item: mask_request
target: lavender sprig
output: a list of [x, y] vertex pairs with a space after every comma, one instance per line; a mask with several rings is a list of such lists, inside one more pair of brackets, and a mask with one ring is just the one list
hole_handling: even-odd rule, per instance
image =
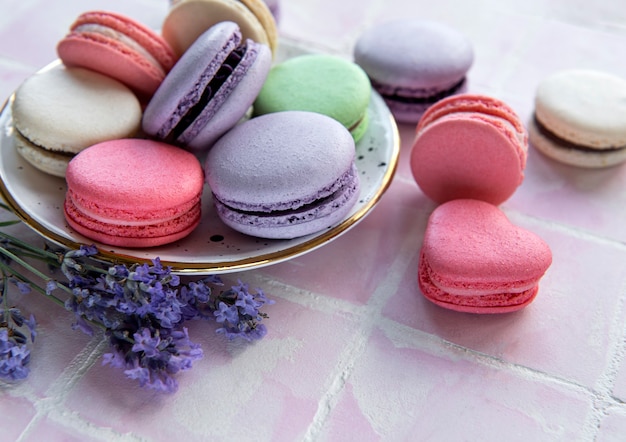
[[[98, 250], [93, 246], [82, 246], [76, 250], [58, 250], [40, 249], [0, 231], [0, 264], [4, 310], [0, 319], [0, 379], [21, 379], [27, 376], [30, 353], [23, 327], [29, 328], [32, 342], [36, 334], [34, 317], [25, 320], [19, 310], [8, 306], [5, 292], [6, 282], [11, 280], [22, 292], [33, 290], [42, 294], [74, 313], [73, 328], [92, 335], [95, 328], [101, 328], [108, 340], [111, 349], [103, 356], [103, 364], [122, 369], [127, 377], [138, 381], [139, 385], [160, 391], [172, 392], [177, 390], [176, 373], [190, 369], [195, 361], [204, 356], [201, 347], [191, 340], [185, 322], [194, 319], [214, 320], [222, 325], [216, 330], [230, 339], [241, 338], [250, 341], [261, 339], [266, 333], [266, 326], [260, 322], [268, 316], [260, 310], [266, 305], [273, 304], [260, 289], [253, 293], [240, 281], [229, 289], [223, 290], [223, 283], [219, 277], [211, 276], [185, 283], [157, 258], [148, 263], [106, 265], [97, 259]], [[51, 269], [51, 274], [44, 274], [27, 261], [33, 258], [47, 263]], [[43, 283], [39, 286], [15, 268], [19, 267], [39, 278]], [[58, 268], [65, 280], [53, 277]]]
[[[34, 343], [36, 334], [36, 322], [33, 314], [27, 320], [18, 308], [9, 306], [6, 291], [7, 290], [6, 283], [8, 279], [3, 271], [1, 283], [0, 300], [1, 307], [0, 314], [0, 379], [9, 380], [18, 380], [25, 379], [29, 373], [30, 354], [29, 341]], [[11, 281], [18, 285], [21, 292], [26, 292], [30, 289], [19, 281], [14, 279]], [[29, 338], [25, 333], [25, 328], [29, 329]]]

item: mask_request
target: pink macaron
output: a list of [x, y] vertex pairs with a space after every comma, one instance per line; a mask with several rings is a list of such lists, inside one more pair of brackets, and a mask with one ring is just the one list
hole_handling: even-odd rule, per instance
[[459, 94], [441, 100], [427, 110], [417, 126], [417, 131], [410, 156], [410, 163], [413, 175], [421, 190], [430, 198], [439, 203], [461, 198], [478, 199], [497, 205], [508, 199], [523, 181], [528, 147], [528, 139], [526, 130], [518, 116], [507, 104], [495, 98], [483, 95]]
[[283, 111], [268, 114], [251, 119], [235, 127], [221, 138], [208, 153], [205, 164], [206, 178], [213, 194], [217, 212], [224, 223], [239, 232], [258, 237], [281, 239], [291, 239], [326, 230], [341, 222], [351, 211], [360, 196], [360, 181], [355, 164], [355, 142], [349, 131], [335, 119], [322, 114], [305, 111]]
[[65, 65], [87, 68], [116, 79], [129, 87], [143, 100], [147, 101], [156, 90], [176, 61], [176, 56], [167, 42], [158, 34], [137, 21], [117, 13], [102, 11], [91, 11], [81, 14], [71, 26], [70, 31], [57, 45], [57, 54]]
[[203, 33], [186, 51], [167, 76], [145, 109], [142, 121], [142, 127], [145, 133], [151, 137], [192, 150], [198, 153], [208, 150], [217, 139], [241, 120], [252, 105], [262, 87], [271, 66], [272, 56], [268, 46], [249, 40], [244, 40], [238, 25], [233, 22], [225, 21], [213, 26]]
[[499, 208], [491, 204], [479, 200], [460, 199], [441, 204], [430, 216], [422, 245], [418, 272], [419, 286], [424, 296], [439, 306], [456, 311], [474, 313], [502, 313], [520, 310], [534, 300], [538, 292], [538, 283], [552, 263], [552, 255], [549, 246], [534, 233], [512, 224]]
[[139, 139], [121, 139], [96, 144], [82, 151], [71, 160], [65, 173], [68, 188], [64, 206], [66, 219], [70, 227], [87, 238], [106, 244], [131, 248], [163, 245], [185, 237], [199, 224], [201, 211], [201, 199], [204, 177], [200, 163], [194, 155], [180, 148], [155, 141]]

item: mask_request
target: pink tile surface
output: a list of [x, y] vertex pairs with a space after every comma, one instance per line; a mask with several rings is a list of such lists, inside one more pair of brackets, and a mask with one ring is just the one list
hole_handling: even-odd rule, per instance
[[[503, 363], [475, 354], [469, 354], [462, 348], [449, 349], [444, 353], [438, 345], [430, 345], [429, 340], [421, 340], [423, 346], [415, 347], [413, 332], [393, 325], [386, 330], [375, 330], [354, 367], [346, 386], [337, 400], [337, 405], [330, 414], [321, 440], [342, 440], [337, 435], [349, 434], [354, 425], [360, 433], [357, 440], [464, 440], [471, 440], [478, 434], [482, 440], [515, 440], [519, 437], [528, 440], [573, 440], [586, 434], [585, 418], [594, 396], [539, 377], [530, 376], [522, 370], [503, 370]], [[556, 403], [561, 404], [557, 409], [552, 405]]]
[[[416, 284], [418, 254], [427, 220], [435, 206], [414, 184], [408, 162], [415, 127], [400, 125], [401, 155], [394, 180], [379, 204], [357, 226], [323, 247], [284, 263], [232, 275], [266, 291], [277, 303], [267, 309], [269, 335], [254, 344], [227, 341], [215, 333], [215, 324], [195, 322], [190, 325], [191, 338], [203, 345], [204, 358], [176, 377], [180, 385], [177, 393], [168, 396], [141, 389], [117, 370], [101, 364], [107, 347], [101, 335], [92, 338], [70, 329], [71, 315], [37, 294], [13, 297], [22, 309], [35, 314], [40, 324], [28, 381], [0, 386], [0, 441], [220, 441], [539, 440], [621, 441], [626, 428], [626, 195], [626, 165], [592, 172], [556, 164], [531, 148], [524, 183], [502, 207], [512, 221], [540, 235], [552, 248], [555, 260], [542, 280], [537, 300], [522, 312], [498, 316], [479, 316], [446, 311], [424, 300]], [[560, 0], [445, 0], [420, 4], [408, 0], [332, 1], [283, 0], [280, 35], [348, 55], [361, 32], [375, 23], [406, 16], [442, 21], [465, 32], [474, 44], [477, 58], [469, 74], [470, 89], [506, 100], [526, 122], [532, 117], [534, 90], [541, 78], [563, 67], [590, 67], [626, 76], [626, 61], [622, 55], [626, 42], [626, 10], [621, 0], [580, 1]], [[158, 30], [169, 7], [167, 0], [75, 0], [60, 2], [15, 0], [0, 3], [0, 92], [4, 101], [25, 78], [55, 58], [55, 45], [79, 12], [104, 8], [127, 14]], [[23, 225], [13, 230], [33, 244], [41, 239]]]

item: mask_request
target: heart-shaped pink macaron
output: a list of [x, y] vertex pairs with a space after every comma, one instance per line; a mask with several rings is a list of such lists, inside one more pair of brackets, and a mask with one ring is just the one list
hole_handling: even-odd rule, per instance
[[419, 273], [419, 284], [423, 294], [435, 304], [453, 310], [476, 313], [500, 313], [518, 310], [532, 302], [538, 292], [538, 282], [553, 261], [550, 247], [534, 233], [512, 224], [501, 210], [492, 204], [477, 200], [461, 199], [442, 204], [430, 216], [420, 256]]

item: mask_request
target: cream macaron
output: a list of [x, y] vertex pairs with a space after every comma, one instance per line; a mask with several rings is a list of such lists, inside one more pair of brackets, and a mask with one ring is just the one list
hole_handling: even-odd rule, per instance
[[93, 71], [82, 68], [67, 68], [60, 65], [53, 68], [42, 71], [26, 79], [17, 89], [11, 103], [15, 144], [19, 154], [34, 167], [53, 176], [64, 177], [68, 164], [72, 157], [93, 144], [112, 139], [132, 137], [139, 131], [142, 114], [141, 105], [134, 93], [127, 87], [118, 81]]
[[531, 145], [550, 158], [569, 165], [588, 168], [597, 168], [613, 166], [626, 161], [626, 79], [607, 73], [591, 70], [564, 70], [555, 73], [541, 81], [536, 91], [534, 116], [529, 125], [529, 137]]

